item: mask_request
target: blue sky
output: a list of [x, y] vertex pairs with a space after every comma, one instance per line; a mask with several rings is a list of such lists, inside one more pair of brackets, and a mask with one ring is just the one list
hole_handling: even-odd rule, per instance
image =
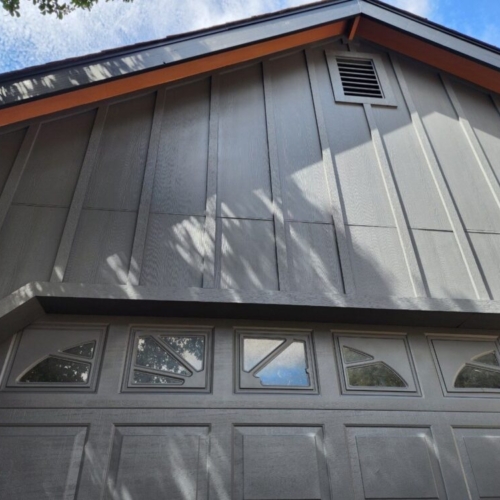
[[[21, 18], [14, 18], [0, 10], [0, 73], [95, 52], [102, 50], [159, 38], [286, 8], [311, 3], [316, 0], [135, 0], [129, 5], [118, 0], [99, 3], [91, 12], [75, 11], [62, 20], [40, 15], [30, 0], [21, 0]], [[385, 0], [387, 2], [494, 45], [500, 46], [500, 0]]]

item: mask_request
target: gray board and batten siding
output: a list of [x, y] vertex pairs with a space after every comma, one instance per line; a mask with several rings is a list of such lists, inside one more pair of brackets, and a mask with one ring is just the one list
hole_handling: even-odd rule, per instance
[[[104, 102], [99, 107], [33, 121], [18, 129], [11, 126], [0, 134], [0, 297], [4, 297], [29, 282], [142, 286], [148, 288], [294, 292], [296, 305], [307, 294], [331, 293], [353, 297], [458, 299], [498, 301], [500, 292], [500, 119], [499, 98], [419, 64], [366, 44], [345, 44], [339, 40], [296, 51], [126, 99]], [[353, 54], [379, 55], [393, 98], [389, 106], [335, 101], [331, 57], [351, 50]]]

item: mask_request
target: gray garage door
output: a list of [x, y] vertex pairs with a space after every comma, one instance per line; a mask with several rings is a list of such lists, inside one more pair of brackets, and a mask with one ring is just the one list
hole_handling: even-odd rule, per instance
[[500, 499], [500, 359], [497, 332], [468, 333], [417, 329], [356, 329], [323, 324], [161, 319], [50, 317], [29, 327], [0, 347], [1, 384], [0, 403], [0, 497], [11, 500], [49, 499], [192, 500], [217, 499], [253, 500], [470, 499]]

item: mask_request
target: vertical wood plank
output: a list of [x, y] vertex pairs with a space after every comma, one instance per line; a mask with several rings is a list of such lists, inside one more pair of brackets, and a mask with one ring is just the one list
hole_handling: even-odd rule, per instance
[[85, 200], [87, 190], [91, 177], [107, 114], [108, 106], [101, 106], [98, 111], [93, 128], [81, 170], [77, 185], [75, 189], [65, 226], [56, 257], [50, 281], [59, 283], [63, 281], [80, 216]]
[[30, 125], [22, 143], [16, 159], [13, 165], [0, 197], [0, 229], [1, 229], [5, 220], [8, 211], [14, 198], [16, 191], [28, 161], [40, 129], [40, 123]]
[[420, 143], [422, 149], [424, 153], [428, 166], [437, 188], [441, 200], [446, 212], [459, 247], [475, 292], [477, 299], [486, 300], [490, 298], [488, 291], [476, 261], [462, 221], [459, 215], [446, 182], [442, 173], [425, 128], [411, 96], [408, 85], [398, 59], [397, 55], [391, 55], [394, 69]]
[[473, 128], [470, 123], [467, 117], [450, 80], [446, 75], [441, 74], [441, 78], [445, 89], [458, 117], [463, 130], [472, 151], [486, 180], [488, 186], [491, 191], [497, 205], [500, 209], [500, 186], [491, 165], [486, 156]]
[[385, 186], [396, 225], [405, 260], [414, 292], [416, 297], [427, 296], [426, 287], [422, 273], [418, 263], [408, 224], [402, 206], [380, 133], [378, 129], [371, 104], [363, 104], [369, 127], [380, 170]]
[[308, 50], [306, 53], [306, 59], [308, 68], [317, 123], [323, 160], [329, 195], [331, 210], [341, 267], [344, 291], [347, 294], [355, 294], [355, 289], [354, 278], [345, 226], [345, 216], [340, 201], [341, 197], [334, 163], [330, 145], [322, 106], [314, 57], [312, 52]]
[[166, 90], [164, 89], [157, 92], [153, 121], [148, 149], [147, 158], [139, 207], [132, 251], [130, 266], [128, 276], [128, 282], [133, 285], [138, 285], [140, 281], [149, 218], [158, 153], [166, 94]]
[[[216, 235], [217, 187], [218, 145], [218, 137], [220, 106], [220, 81], [218, 75], [213, 75], [212, 80], [210, 106], [209, 143], [207, 180], [206, 213], [205, 226], [203, 239], [204, 257], [203, 282], [203, 288], [216, 288]], [[220, 260], [220, 250], [218, 256]]]
[[279, 290], [285, 291], [289, 289], [288, 261], [286, 241], [286, 235], [284, 219], [284, 211], [282, 191], [279, 169], [279, 163], [277, 137], [276, 132], [272, 81], [270, 76], [269, 62], [265, 61], [263, 65], [264, 87], [265, 97], [266, 119], [268, 139], [269, 157], [271, 176], [272, 203], [276, 246]]

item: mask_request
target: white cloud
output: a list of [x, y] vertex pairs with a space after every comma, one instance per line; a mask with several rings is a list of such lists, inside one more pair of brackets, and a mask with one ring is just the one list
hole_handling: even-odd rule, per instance
[[50, 16], [42, 16], [29, 0], [21, 0], [21, 18], [14, 18], [0, 10], [0, 73], [53, 61], [97, 52], [102, 50], [160, 38], [170, 35], [186, 32], [312, 2], [313, 0], [136, 0], [129, 4], [116, 0], [112, 2], [101, 2], [94, 7], [91, 12], [80, 10], [74, 11], [61, 21]]
[[432, 2], [432, 0], [382, 0], [385, 2], [401, 9], [406, 10], [417, 15], [424, 17], [429, 17], [433, 11], [433, 2], [435, 5], [436, 1]]

